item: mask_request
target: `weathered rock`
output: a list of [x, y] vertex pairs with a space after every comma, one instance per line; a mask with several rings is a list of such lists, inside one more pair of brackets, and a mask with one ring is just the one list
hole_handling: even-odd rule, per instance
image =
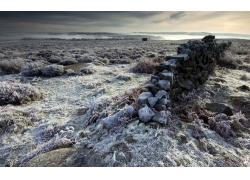
[[156, 97], [151, 97], [147, 99], [149, 100], [148, 101], [151, 108], [153, 108], [156, 103], [158, 100], [158, 98]]
[[160, 104], [156, 104], [154, 107], [155, 110], [158, 111], [162, 111], [167, 109], [165, 105]]
[[206, 106], [206, 109], [210, 111], [219, 113], [223, 113], [229, 116], [233, 115], [233, 113], [231, 107], [226, 104], [220, 103], [206, 103], [205, 108]]
[[160, 78], [163, 80], [167, 80], [171, 82], [172, 84], [173, 82], [173, 77], [174, 77], [173, 73], [169, 72], [167, 73], [160, 73]]
[[149, 121], [150, 119], [151, 121], [151, 118], [156, 114], [146, 105], [145, 107], [140, 109], [138, 112], [140, 120], [145, 123]]
[[152, 75], [151, 78], [151, 83], [155, 84], [156, 83], [157, 83], [160, 78], [161, 77], [155, 76], [157, 75]]
[[103, 124], [105, 128], [109, 130], [120, 125], [122, 123], [117, 119], [119, 119], [125, 115], [126, 111], [124, 110], [120, 110], [120, 111], [113, 115], [105, 118], [104, 120], [103, 118]]
[[166, 80], [159, 80], [158, 83], [159, 87], [165, 90], [171, 89], [170, 88], [170, 81]]
[[164, 96], [165, 96], [169, 97], [167, 92], [164, 90], [160, 90], [160, 92], [159, 90], [155, 96], [159, 99], [163, 97]]
[[157, 104], [166, 105], [167, 105], [168, 100], [167, 102], [168, 99], [167, 98], [162, 98], [158, 100]]
[[187, 79], [185, 80], [180, 83], [179, 83], [181, 87], [186, 89], [190, 91], [191, 90], [194, 88], [194, 84], [189, 80]]
[[138, 99], [138, 103], [142, 105], [143, 104], [148, 104], [148, 98], [153, 97], [153, 94], [150, 92], [142, 92], [139, 97]]
[[150, 83], [148, 86], [148, 90], [154, 94], [155, 94], [162, 89], [158, 86], [158, 85]]
[[129, 115], [130, 117], [134, 117], [138, 114], [133, 107], [134, 106], [128, 106], [126, 109], [126, 111]]
[[152, 122], [153, 121], [166, 125], [167, 121], [166, 117], [161, 114], [160, 112], [156, 112], [154, 117], [152, 118]]

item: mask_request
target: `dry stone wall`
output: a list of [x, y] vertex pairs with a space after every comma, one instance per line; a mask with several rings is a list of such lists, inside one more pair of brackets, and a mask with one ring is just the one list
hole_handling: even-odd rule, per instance
[[[155, 67], [155, 71], [151, 78], [151, 82], [148, 87], [149, 92], [145, 92], [141, 94], [138, 100], [138, 104], [145, 105], [145, 107], [140, 109], [139, 112], [140, 119], [144, 122], [154, 119], [156, 111], [160, 111], [167, 110], [171, 105], [171, 101], [175, 100], [201, 85], [207, 80], [210, 73], [216, 66], [216, 62], [222, 54], [224, 50], [230, 46], [231, 42], [216, 43], [215, 36], [210, 35], [204, 37], [201, 41], [197, 40], [189, 41], [186, 43], [180, 45], [177, 50], [177, 54], [166, 57], [166, 61]], [[150, 118], [143, 118], [148, 116], [144, 114], [150, 114]]]

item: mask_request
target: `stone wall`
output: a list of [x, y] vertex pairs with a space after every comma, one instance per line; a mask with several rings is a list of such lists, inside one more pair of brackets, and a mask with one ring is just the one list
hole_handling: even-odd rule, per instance
[[[139, 116], [147, 111], [151, 112], [152, 108], [157, 111], [167, 110], [171, 105], [171, 100], [178, 100], [182, 96], [188, 94], [188, 92], [194, 89], [203, 84], [207, 80], [209, 75], [216, 65], [216, 62], [222, 54], [224, 50], [230, 46], [231, 42], [217, 44], [215, 40], [215, 36], [210, 35], [205, 37], [200, 41], [199, 40], [189, 41], [186, 43], [179, 46], [177, 50], [177, 54], [169, 56], [166, 56], [166, 61], [155, 67], [155, 71], [151, 78], [151, 82], [148, 87], [149, 92], [145, 92], [141, 94], [138, 100], [139, 104], [147, 106], [139, 110]], [[152, 112], [150, 116], [154, 117]]]

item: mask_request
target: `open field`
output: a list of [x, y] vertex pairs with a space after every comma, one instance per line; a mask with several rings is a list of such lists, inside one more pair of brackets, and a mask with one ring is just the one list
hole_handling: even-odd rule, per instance
[[[161, 40], [142, 41], [138, 40], [87, 40], [79, 41], [47, 40], [27, 40], [8, 42], [0, 42], [0, 145], [0, 166], [133, 166], [232, 166], [250, 166], [250, 95], [250, 40], [230, 39], [232, 45], [218, 61], [218, 64], [205, 84], [196, 88], [195, 95], [202, 97], [207, 94], [206, 98], [196, 100], [201, 104], [212, 103], [224, 103], [228, 105], [235, 117], [239, 118], [244, 128], [236, 130], [235, 136], [225, 137], [216, 131], [212, 130], [205, 126], [201, 126], [197, 136], [197, 129], [193, 123], [185, 121], [178, 116], [172, 116], [168, 124], [162, 125], [155, 122], [142, 123], [137, 116], [126, 119], [125, 123], [116, 129], [108, 130], [103, 127], [103, 119], [131, 106], [138, 110], [137, 98], [141, 92], [145, 91], [149, 83], [154, 66], [164, 61], [166, 56], [176, 54], [178, 46], [188, 40], [169, 41]], [[140, 69], [137, 63], [142, 63], [145, 68]], [[179, 102], [173, 102], [173, 106], [178, 107]], [[216, 42], [229, 41], [225, 39]]]

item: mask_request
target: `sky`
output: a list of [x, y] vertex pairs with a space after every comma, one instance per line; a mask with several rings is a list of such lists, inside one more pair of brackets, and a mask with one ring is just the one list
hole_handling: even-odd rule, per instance
[[227, 33], [250, 34], [250, 11], [32, 11], [0, 11], [0, 34], [16, 32], [20, 33], [49, 32], [109, 32], [120, 33], [143, 32], [202, 32]]

